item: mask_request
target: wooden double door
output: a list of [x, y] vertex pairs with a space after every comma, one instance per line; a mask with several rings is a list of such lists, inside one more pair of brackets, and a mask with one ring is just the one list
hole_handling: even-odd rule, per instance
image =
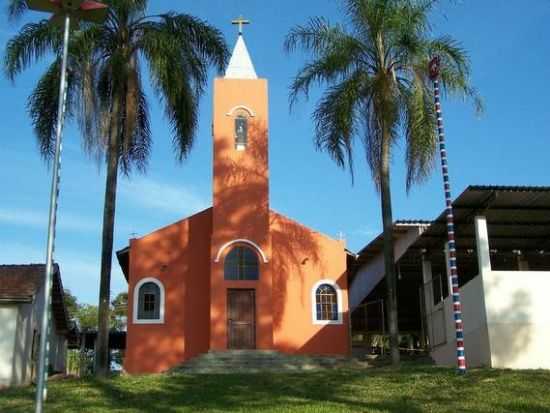
[[227, 292], [227, 319], [228, 349], [254, 349], [256, 346], [255, 328], [256, 320], [255, 290], [247, 289], [229, 289]]

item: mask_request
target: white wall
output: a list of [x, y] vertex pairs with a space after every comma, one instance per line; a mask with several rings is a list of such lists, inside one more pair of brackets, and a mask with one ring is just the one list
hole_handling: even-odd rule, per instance
[[17, 329], [15, 338], [14, 353], [14, 384], [27, 384], [31, 382], [32, 378], [32, 355], [33, 333], [33, 304], [29, 303], [19, 304], [19, 309], [17, 321]]
[[0, 305], [0, 385], [18, 385], [31, 383], [32, 378], [32, 362], [31, 358], [32, 350], [33, 320], [33, 305], [29, 303], [22, 303], [18, 304]]
[[549, 308], [550, 272], [520, 271], [487, 271], [483, 273], [491, 354], [492, 367], [525, 369], [538, 368], [550, 369], [550, 312]]
[[[464, 285], [460, 291], [461, 295], [463, 323], [464, 327], [465, 356], [469, 367], [490, 366], [491, 360], [483, 294], [482, 278], [477, 276]], [[442, 365], [457, 366], [456, 338], [452, 301], [452, 297], [448, 296], [440, 305], [444, 306], [445, 322], [445, 331], [435, 331], [431, 334], [446, 335], [446, 342], [432, 349], [431, 355], [437, 365]], [[432, 325], [436, 328], [442, 329], [441, 324], [434, 321]], [[430, 296], [426, 299], [432, 299]]]
[[[349, 288], [349, 304], [350, 312], [357, 308], [361, 303], [370, 293], [384, 277], [385, 273], [383, 253], [379, 253], [377, 256], [362, 266], [357, 272]], [[394, 244], [394, 258], [396, 263], [419, 236], [427, 227], [427, 225], [403, 224], [399, 228], [405, 228], [406, 232], [402, 233], [395, 231], [395, 237], [397, 238]]]
[[54, 332], [54, 333], [50, 335], [50, 342], [49, 363], [56, 372], [65, 373], [66, 371], [66, 361], [67, 341], [65, 337]]
[[17, 323], [18, 310], [17, 305], [2, 305], [0, 307], [0, 386], [6, 386], [12, 384], [13, 361], [14, 361], [13, 353]]
[[[42, 301], [39, 294], [34, 303], [0, 304], [0, 386], [21, 385], [30, 383], [33, 379], [34, 367], [32, 358], [33, 354], [33, 342], [40, 337], [34, 333], [39, 330], [39, 324], [41, 315]], [[55, 331], [55, 324], [52, 320], [50, 324], [50, 342], [49, 363], [55, 371], [66, 372], [66, 363], [67, 339]], [[34, 343], [37, 350], [39, 343]]]
[[[53, 319], [53, 313], [50, 317], [49, 329], [50, 335], [48, 362], [56, 372], [65, 372], [66, 368], [66, 360], [67, 342], [66, 337], [59, 335], [55, 328], [55, 322]], [[37, 331], [40, 331], [40, 326], [44, 304], [43, 295], [43, 287], [41, 287], [36, 295], [34, 310], [35, 312], [36, 327]]]

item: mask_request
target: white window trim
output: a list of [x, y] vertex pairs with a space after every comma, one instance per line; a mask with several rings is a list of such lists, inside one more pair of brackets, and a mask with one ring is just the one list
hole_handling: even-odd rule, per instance
[[[134, 288], [133, 295], [133, 324], [164, 324], [165, 293], [164, 285], [158, 279], [151, 277], [141, 279]], [[160, 293], [160, 298], [159, 319], [138, 319], [139, 292], [142, 285], [149, 282], [154, 283], [159, 287]]]
[[224, 251], [229, 247], [235, 244], [247, 244], [255, 248], [261, 256], [264, 263], [268, 263], [268, 258], [258, 244], [257, 244], [252, 241], [245, 239], [235, 239], [224, 244], [219, 250], [214, 261], [216, 263], [220, 262], [221, 257]]
[[[311, 292], [312, 319], [314, 325], [339, 325], [343, 324], [342, 301], [342, 292], [340, 288], [337, 283], [333, 280], [329, 279], [324, 279], [319, 281], [312, 287]], [[318, 287], [323, 284], [327, 284], [331, 286], [335, 289], [337, 298], [338, 316], [337, 320], [317, 320], [316, 301], [316, 292]]]
[[248, 112], [249, 116], [251, 117], [255, 117], [256, 115], [252, 109], [244, 105], [238, 105], [234, 107], [230, 110], [230, 111], [226, 113], [226, 116], [233, 116], [233, 115], [237, 110], [241, 109], [247, 112]]

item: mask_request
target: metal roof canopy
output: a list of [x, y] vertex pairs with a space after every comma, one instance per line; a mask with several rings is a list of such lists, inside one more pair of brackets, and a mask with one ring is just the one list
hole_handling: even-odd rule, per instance
[[[457, 248], [463, 250], [476, 250], [474, 219], [477, 216], [483, 216], [487, 219], [490, 247], [493, 250], [510, 252], [516, 250], [538, 252], [550, 249], [550, 187], [492, 186], [469, 186], [453, 203], [455, 219], [455, 236]], [[446, 219], [444, 211], [410, 248], [430, 251], [434, 249], [440, 251], [446, 240]]]
[[[479, 215], [487, 218], [490, 248], [501, 253], [517, 251], [539, 253], [546, 251], [550, 252], [550, 187], [522, 186], [468, 186], [453, 202], [455, 221], [455, 236], [458, 255], [475, 264], [475, 254], [476, 248], [474, 218]], [[399, 235], [412, 225], [428, 227], [409, 248], [399, 262], [403, 266], [413, 263], [417, 263], [423, 253], [437, 261], [444, 259], [443, 254], [444, 245], [447, 240], [445, 210], [434, 221], [416, 220], [397, 220], [394, 225], [394, 232]], [[377, 255], [383, 253], [383, 234], [380, 234], [359, 252], [355, 261], [348, 268], [350, 278], [365, 263]]]
[[[461, 286], [478, 274], [474, 218], [483, 215], [487, 220], [490, 247], [495, 259], [512, 254], [517, 250], [530, 257], [529, 266], [545, 268], [550, 267], [550, 187], [492, 186], [469, 186], [453, 203], [455, 218], [455, 231], [460, 282]], [[409, 248], [397, 263], [398, 281], [398, 298], [401, 307], [407, 308], [417, 306], [418, 290], [423, 281], [421, 265], [422, 255], [432, 262], [433, 275], [446, 273], [446, 262], [443, 249], [447, 239], [445, 211], [434, 222], [418, 220], [395, 221], [394, 232], [401, 233], [410, 225], [429, 226]], [[348, 267], [351, 273], [377, 255], [383, 253], [383, 234], [380, 234], [358, 253], [357, 259], [352, 266]], [[385, 297], [385, 285], [382, 280], [364, 301]], [[400, 324], [406, 321], [400, 310]], [[546, 249], [547, 253], [541, 254]]]

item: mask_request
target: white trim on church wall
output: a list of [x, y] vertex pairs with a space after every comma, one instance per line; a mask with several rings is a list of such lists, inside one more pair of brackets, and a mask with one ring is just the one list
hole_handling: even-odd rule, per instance
[[260, 246], [252, 241], [245, 239], [235, 239], [224, 244], [219, 250], [214, 261], [215, 263], [219, 262], [224, 251], [226, 249], [232, 245], [237, 244], [247, 244], [255, 248], [261, 256], [264, 263], [268, 263], [268, 259], [266, 255], [260, 247]]
[[[337, 283], [333, 280], [329, 279], [323, 279], [315, 283], [311, 290], [311, 299], [312, 317], [312, 321], [314, 325], [339, 325], [343, 324], [342, 301], [342, 293], [341, 289]], [[331, 286], [335, 289], [337, 298], [338, 320], [317, 320], [316, 301], [316, 292], [317, 288], [323, 284], [327, 284]]]
[[[153, 277], [149, 277], [141, 279], [134, 288], [133, 295], [133, 324], [164, 324], [165, 295], [165, 290], [163, 285], [161, 281]], [[149, 282], [152, 282], [158, 286], [160, 291], [160, 298], [159, 319], [138, 319], [139, 292], [142, 285]]]
[[236, 111], [240, 109], [244, 110], [248, 113], [250, 117], [255, 117], [256, 115], [254, 111], [250, 108], [244, 105], [238, 105], [234, 107], [230, 110], [230, 111], [226, 113], [226, 116], [233, 116]]

